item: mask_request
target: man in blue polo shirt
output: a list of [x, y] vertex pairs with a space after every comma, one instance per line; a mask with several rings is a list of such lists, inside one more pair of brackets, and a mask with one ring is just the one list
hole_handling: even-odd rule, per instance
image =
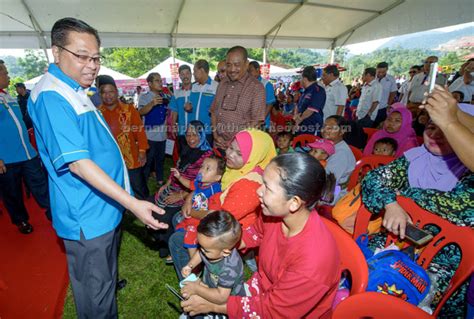
[[266, 104], [265, 117], [265, 129], [270, 129], [270, 113], [273, 106], [276, 100], [272, 83], [267, 80], [262, 78], [261, 74], [260, 65], [257, 61], [250, 61], [249, 64], [249, 73], [262, 83], [265, 89]]
[[79, 318], [114, 318], [118, 317], [115, 296], [117, 277], [117, 258], [120, 233], [120, 224], [123, 210], [127, 209], [137, 216], [146, 226], [156, 229], [168, 227], [152, 217], [152, 211], [163, 215], [162, 210], [153, 204], [135, 199], [130, 194], [130, 185], [125, 164], [118, 147], [105, 121], [87, 96], [87, 90], [92, 84], [100, 68], [100, 40], [96, 30], [84, 22], [73, 18], [59, 19], [54, 25], [51, 34], [52, 51], [55, 62], [32, 91], [28, 105], [28, 109], [34, 125], [39, 152], [49, 174], [51, 203], [54, 227], [59, 237], [63, 238], [68, 262], [69, 276]]
[[33, 148], [29, 141], [25, 124], [22, 119], [23, 115], [17, 100], [12, 97], [3, 90], [8, 87], [10, 80], [7, 69], [3, 60], [0, 60], [0, 127], [2, 131], [0, 135], [0, 191], [3, 195], [3, 199], [6, 209], [10, 216], [12, 223], [16, 225], [21, 233], [28, 234], [32, 232], [33, 228], [28, 221], [29, 217], [23, 200], [22, 181], [24, 180], [26, 184], [40, 206], [47, 209], [46, 212], [48, 219], [51, 219], [47, 179], [36, 152]]
[[178, 136], [180, 143], [184, 142], [185, 131], [189, 122], [196, 120], [201, 121], [204, 125], [207, 139], [211, 146], [213, 142], [211, 124], [211, 120], [209, 111], [217, 91], [218, 83], [209, 77], [209, 63], [205, 60], [201, 59], [196, 62], [193, 69], [193, 73], [195, 81], [192, 85], [191, 92], [187, 101], [177, 96], [176, 102], [172, 110], [177, 113], [179, 130]]
[[192, 76], [191, 68], [188, 65], [184, 64], [179, 67], [178, 71], [181, 82], [181, 87], [174, 91], [174, 95], [172, 97], [169, 105], [171, 112], [171, 120], [174, 126], [176, 123], [178, 127], [173, 127], [173, 135], [178, 137], [178, 141], [181, 150], [182, 143], [185, 143], [185, 131], [188, 124], [190, 122], [189, 117], [189, 113], [192, 109], [192, 106], [190, 102], [190, 97], [192, 84], [191, 80]]
[[317, 135], [320, 130], [321, 130], [323, 122], [323, 109], [326, 99], [326, 94], [324, 88], [323, 88], [317, 84], [316, 71], [313, 66], [308, 66], [303, 69], [301, 83], [304, 89], [304, 92], [298, 102], [298, 113], [295, 117], [295, 123], [297, 127], [296, 134], [312, 134]]

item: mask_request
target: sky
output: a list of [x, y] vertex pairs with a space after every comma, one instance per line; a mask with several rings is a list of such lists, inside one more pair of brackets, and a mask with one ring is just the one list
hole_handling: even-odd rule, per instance
[[[394, 38], [395, 37], [387, 38], [350, 45], [346, 46], [351, 54], [355, 54], [356, 55], [360, 54], [364, 54], [372, 52], [380, 46]], [[452, 26], [435, 29], [429, 31], [450, 32], [459, 29], [465, 28], [470, 26], [474, 26], [474, 22], [469, 23], [461, 24]], [[10, 55], [18, 57], [23, 57], [25, 53], [23, 49], [0, 49], [0, 56], [6, 56]], [[52, 62], [52, 55], [49, 49], [49, 55]]]
[[[396, 37], [387, 38], [371, 41], [350, 45], [346, 46], [349, 50], [351, 54], [362, 54], [369, 53], [375, 50], [380, 46], [387, 42]], [[449, 32], [468, 27], [474, 26], [474, 23], [465, 23], [447, 27], [430, 30], [428, 31]]]

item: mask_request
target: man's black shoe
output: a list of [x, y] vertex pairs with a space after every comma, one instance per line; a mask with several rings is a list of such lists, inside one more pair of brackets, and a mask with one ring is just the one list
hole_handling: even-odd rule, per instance
[[29, 222], [25, 221], [18, 223], [17, 226], [20, 232], [24, 234], [28, 234], [32, 232], [33, 231], [33, 227], [32, 226]]
[[117, 290], [120, 290], [126, 287], [127, 283], [127, 280], [125, 279], [121, 279], [123, 280], [119, 280], [117, 283]]

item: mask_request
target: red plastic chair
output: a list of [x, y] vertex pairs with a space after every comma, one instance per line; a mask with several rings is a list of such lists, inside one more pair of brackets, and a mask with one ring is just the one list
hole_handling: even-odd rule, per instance
[[302, 134], [295, 137], [292, 142], [292, 147], [294, 148], [298, 146], [303, 147], [310, 143], [311, 143], [320, 138], [316, 136], [309, 134]]
[[349, 190], [353, 189], [357, 184], [367, 173], [367, 172], [380, 166], [385, 165], [389, 163], [395, 159], [395, 157], [388, 156], [374, 155], [369, 155], [371, 156], [366, 156], [359, 160], [356, 164], [355, 168], [350, 177], [347, 188]]
[[32, 128], [28, 129], [28, 134], [30, 142], [35, 150], [37, 151], [38, 150], [37, 147], [36, 139], [35, 137], [34, 130], [35, 129]]
[[341, 271], [347, 270], [351, 275], [352, 282], [350, 294], [351, 295], [357, 294], [365, 291], [368, 283], [368, 267], [364, 256], [356, 243], [349, 234], [344, 231], [339, 225], [325, 218], [321, 218], [335, 239], [338, 248], [341, 264]]
[[416, 138], [419, 146], [423, 145], [424, 144], [424, 140], [423, 136], [417, 136]]
[[[474, 230], [469, 227], [463, 227], [457, 226], [438, 216], [421, 208], [410, 199], [400, 196], [396, 199], [400, 205], [410, 216], [413, 222], [417, 227], [422, 228], [426, 225], [436, 225], [441, 230], [423, 249], [417, 261], [419, 265], [426, 269], [429, 265], [436, 254], [444, 247], [455, 242], [460, 249], [462, 254], [462, 259], [456, 271], [449, 284], [448, 288], [444, 293], [442, 298], [434, 312], [433, 317], [437, 317], [441, 309], [449, 298], [469, 277], [474, 271], [474, 251], [471, 246], [474, 241]], [[357, 238], [360, 235], [366, 232], [367, 226], [372, 215], [363, 204], [357, 214], [353, 238]], [[397, 241], [398, 237], [390, 233], [387, 239], [386, 246]], [[417, 313], [413, 312], [413, 318], [418, 318]]]
[[364, 127], [363, 130], [367, 135], [368, 136], [367, 140], [371, 140], [369, 139], [379, 130], [375, 128], [370, 128]]
[[335, 309], [332, 314], [332, 319], [359, 319], [363, 318], [378, 319], [400, 319], [405, 318], [428, 319], [434, 319], [429, 314], [420, 309], [415, 306], [396, 297], [375, 292], [365, 292], [354, 296], [350, 296], [341, 302]]
[[363, 157], [363, 154], [361, 150], [351, 145], [349, 145], [350, 148], [357, 162], [358, 161]]

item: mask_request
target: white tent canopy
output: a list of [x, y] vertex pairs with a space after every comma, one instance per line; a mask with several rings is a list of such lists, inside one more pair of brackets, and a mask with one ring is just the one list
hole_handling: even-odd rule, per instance
[[107, 75], [111, 76], [114, 80], [133, 80], [133, 78], [124, 74], [111, 69], [106, 67], [102, 65], [100, 68], [98, 75]]
[[297, 48], [329, 48], [437, 28], [474, 21], [474, 5], [472, 0], [136, 0], [132, 2], [125, 0], [104, 1], [90, 0], [0, 0], [1, 15], [0, 26], [0, 48], [44, 48], [50, 46], [49, 32], [55, 21], [63, 17], [72, 16], [84, 20], [99, 30], [103, 47], [176, 47], [180, 48], [217, 47], [229, 47], [238, 44], [248, 47]]
[[[107, 75], [111, 76], [114, 80], [118, 81], [123, 80], [135, 80], [131, 77], [126, 75], [119, 72], [113, 70], [104, 66], [101, 66], [98, 75]], [[36, 77], [25, 82], [25, 84], [26, 88], [31, 90], [40, 80], [43, 75], [41, 75]]]
[[[294, 70], [296, 69], [287, 69], [274, 65], [270, 64], [270, 77], [279, 77], [288, 76], [297, 75], [297, 72]], [[256, 61], [261, 65], [263, 65], [263, 62], [251, 59], [248, 60], [251, 61]]]
[[193, 64], [184, 61], [176, 58], [175, 58], [173, 63], [173, 57], [170, 57], [165, 60], [156, 66], [152, 69], [138, 77], [138, 79], [146, 79], [149, 74], [153, 72], [156, 72], [160, 74], [163, 79], [167, 78], [166, 79], [167, 84], [172, 82], [170, 64], [174, 63], [178, 63], [180, 67], [182, 65], [188, 65], [191, 69], [192, 72], [193, 68]]

